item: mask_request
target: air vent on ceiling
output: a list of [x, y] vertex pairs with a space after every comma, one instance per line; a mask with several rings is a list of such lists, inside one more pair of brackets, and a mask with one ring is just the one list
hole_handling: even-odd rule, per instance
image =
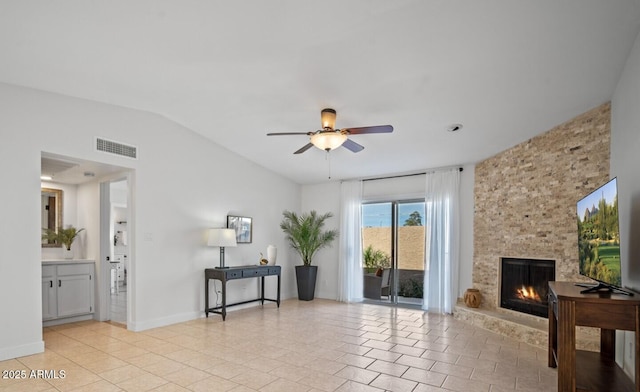
[[124, 144], [98, 137], [96, 140], [96, 147], [97, 151], [100, 151], [130, 158], [137, 159], [137, 147]]

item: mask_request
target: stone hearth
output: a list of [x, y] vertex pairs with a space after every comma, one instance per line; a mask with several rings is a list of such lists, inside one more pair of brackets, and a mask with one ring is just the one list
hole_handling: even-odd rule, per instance
[[548, 336], [548, 320], [540, 317], [532, 316], [512, 311], [504, 311], [500, 309], [472, 308], [468, 308], [462, 303], [458, 303], [455, 308], [454, 315], [456, 319], [465, 321], [475, 326], [536, 346], [543, 348], [547, 348]]
[[[545, 349], [548, 347], [548, 319], [503, 309], [469, 308], [465, 306], [463, 302], [459, 301], [455, 307], [454, 314], [455, 319], [464, 321], [476, 326], [502, 335], [529, 344]], [[591, 351], [599, 351], [600, 339], [599, 329], [582, 327], [577, 327], [576, 332], [576, 348]]]

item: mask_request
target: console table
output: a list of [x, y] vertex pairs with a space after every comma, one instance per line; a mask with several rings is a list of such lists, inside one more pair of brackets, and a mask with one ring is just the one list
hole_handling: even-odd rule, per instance
[[[276, 302], [279, 308], [280, 302], [281, 274], [281, 266], [271, 266], [267, 265], [261, 266], [253, 265], [255, 266], [246, 266], [223, 268], [211, 268], [205, 269], [205, 314], [207, 318], [209, 313], [221, 314], [224, 322], [226, 318], [226, 307], [260, 301], [263, 305], [265, 301], [269, 301]], [[260, 298], [229, 304], [226, 303], [227, 297], [227, 282], [231, 280], [242, 279], [248, 278], [260, 278]], [[221, 293], [222, 295], [222, 305], [209, 308], [209, 279], [215, 279], [221, 281], [222, 285]], [[265, 276], [277, 276], [277, 299], [270, 299], [265, 297], [264, 288]]]
[[[549, 322], [548, 367], [558, 367], [558, 392], [577, 391], [633, 391], [640, 392], [640, 296], [629, 297], [624, 295], [607, 293], [591, 294], [580, 294], [581, 288], [570, 282], [549, 282]], [[635, 331], [635, 384], [615, 362], [615, 330], [624, 330]], [[576, 350], [576, 326], [596, 327], [601, 329], [600, 353]]]

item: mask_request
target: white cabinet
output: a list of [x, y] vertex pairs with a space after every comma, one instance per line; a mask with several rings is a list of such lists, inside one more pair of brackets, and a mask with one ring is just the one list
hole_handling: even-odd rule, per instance
[[62, 262], [58, 264], [51, 263], [42, 266], [42, 278], [43, 320], [52, 320], [83, 315], [91, 315], [94, 311], [94, 262]]
[[57, 314], [56, 283], [55, 274], [56, 266], [42, 266], [42, 314], [43, 320], [47, 320], [56, 318]]
[[81, 264], [66, 264], [57, 266], [57, 317], [67, 317], [82, 314], [93, 313], [94, 303], [93, 296], [94, 298], [94, 267], [93, 263], [85, 263]]

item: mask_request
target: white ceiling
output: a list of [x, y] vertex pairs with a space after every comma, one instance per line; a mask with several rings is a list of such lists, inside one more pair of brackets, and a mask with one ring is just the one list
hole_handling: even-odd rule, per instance
[[112, 177], [118, 173], [122, 173], [123, 178], [126, 168], [74, 158], [43, 152], [41, 155], [41, 175], [51, 177], [51, 180], [45, 180], [43, 181], [66, 184], [72, 184], [76, 185], [107, 177]]
[[[327, 106], [338, 110], [337, 128], [390, 124], [396, 129], [393, 134], [357, 135], [351, 138], [366, 148], [355, 154], [343, 148], [330, 152], [332, 179], [378, 176], [476, 162], [521, 142], [610, 99], [640, 25], [640, 0], [322, 0], [245, 0], [241, 1], [181, 0], [58, 1], [0, 0], [0, 81], [158, 113], [197, 132], [259, 164], [300, 183], [326, 182], [330, 167], [324, 152], [314, 148], [299, 156], [291, 153], [308, 142], [307, 136], [267, 137], [266, 132], [308, 132], [320, 128], [320, 110]], [[463, 123], [463, 130], [452, 134], [445, 130], [452, 123]]]

